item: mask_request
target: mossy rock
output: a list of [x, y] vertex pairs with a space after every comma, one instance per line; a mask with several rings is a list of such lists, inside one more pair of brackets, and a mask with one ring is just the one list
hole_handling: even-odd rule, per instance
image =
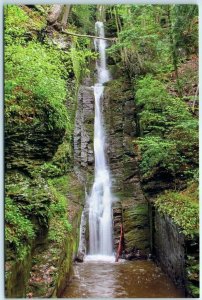
[[105, 95], [111, 99], [113, 99], [114, 102], [120, 102], [131, 99], [132, 98], [133, 100], [134, 96], [130, 87], [130, 85], [123, 76], [120, 79], [114, 80], [109, 81], [106, 85], [105, 91]]
[[145, 230], [145, 228], [136, 228], [128, 232], [124, 233], [125, 250], [128, 252], [129, 252], [135, 247], [136, 249], [145, 250], [149, 248], [150, 247], [149, 234], [148, 230]]
[[134, 247], [143, 250], [149, 248], [149, 242], [150, 244], [149, 235], [149, 225], [148, 208], [148, 204], [146, 203], [136, 203], [134, 204], [129, 206], [128, 209], [126, 206], [123, 210], [123, 217], [124, 237], [125, 247], [127, 251], [131, 251]]
[[41, 161], [41, 164], [46, 160], [52, 159], [57, 150], [59, 145], [62, 143], [65, 132], [65, 128], [57, 128], [55, 124], [47, 123], [47, 117], [46, 113], [41, 111], [41, 115], [33, 119], [34, 121], [27, 123], [22, 123], [16, 116], [16, 122], [12, 119], [6, 124], [5, 139], [6, 146], [5, 150], [6, 168], [20, 168], [24, 170], [31, 168], [33, 168], [36, 163]]
[[6, 262], [5, 266], [6, 270], [5, 271], [5, 294], [7, 298], [18, 298], [26, 297], [26, 285], [30, 274], [29, 273], [31, 266], [31, 261], [32, 263], [31, 256], [31, 250], [24, 259], [23, 261], [17, 261], [13, 260], [8, 262]]

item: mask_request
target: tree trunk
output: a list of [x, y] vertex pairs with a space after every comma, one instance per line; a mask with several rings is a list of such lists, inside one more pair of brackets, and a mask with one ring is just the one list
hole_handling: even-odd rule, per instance
[[182, 92], [180, 83], [179, 79], [178, 68], [178, 57], [177, 53], [176, 44], [175, 40], [173, 36], [173, 30], [171, 18], [170, 11], [170, 6], [168, 6], [167, 14], [168, 18], [169, 33], [171, 49], [173, 63], [176, 79], [177, 86], [179, 98], [180, 96], [182, 99]]
[[118, 33], [122, 30], [121, 25], [120, 19], [118, 15], [117, 9], [118, 8], [114, 7], [114, 13], [117, 30], [117, 34]]
[[98, 17], [98, 21], [106, 22], [104, 21], [106, 21], [105, 6], [103, 5], [97, 5]]
[[60, 5], [56, 4], [54, 5], [53, 5], [51, 9], [50, 14], [49, 14], [47, 19], [50, 24], [52, 24], [56, 22], [60, 15], [62, 11], [63, 5]]
[[64, 5], [64, 10], [62, 20], [61, 22], [62, 28], [67, 28], [67, 23], [69, 15], [71, 9], [71, 5]]

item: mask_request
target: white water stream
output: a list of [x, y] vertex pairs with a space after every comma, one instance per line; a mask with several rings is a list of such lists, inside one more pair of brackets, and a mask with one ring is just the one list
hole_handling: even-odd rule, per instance
[[[95, 48], [99, 53], [99, 58], [96, 65], [98, 76], [98, 82], [94, 85], [95, 106], [94, 137], [95, 172], [94, 181], [90, 197], [89, 198], [89, 237], [90, 255], [107, 255], [109, 256], [113, 254], [112, 243], [112, 216], [111, 209], [112, 201], [110, 173], [106, 163], [105, 150], [105, 135], [103, 127], [102, 108], [102, 101], [104, 88], [103, 83], [109, 81], [110, 76], [106, 66], [106, 41], [102, 39], [95, 39]], [[104, 37], [104, 26], [102, 22], [96, 22], [95, 27], [97, 36]]]

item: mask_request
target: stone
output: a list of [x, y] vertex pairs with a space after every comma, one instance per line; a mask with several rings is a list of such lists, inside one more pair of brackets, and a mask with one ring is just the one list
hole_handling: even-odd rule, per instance
[[[113, 191], [120, 201], [118, 207], [115, 202], [113, 209], [114, 248], [116, 252], [120, 236], [120, 225], [123, 224], [125, 249], [130, 252], [134, 247], [138, 247], [148, 253], [150, 244], [149, 237], [149, 226], [148, 205], [140, 185], [140, 180], [137, 160], [135, 158], [136, 155], [134, 151], [133, 143], [133, 139], [137, 132], [135, 123], [136, 111], [133, 93], [129, 82], [124, 77], [120, 77], [107, 83], [105, 88], [103, 101], [104, 105], [104, 115], [106, 127], [109, 163], [112, 176], [113, 179], [112, 184]], [[142, 203], [138, 205], [143, 205], [142, 214], [139, 214], [139, 208], [137, 203]], [[133, 210], [138, 212], [132, 214]]]
[[[137, 247], [148, 252], [150, 240], [149, 237], [149, 219], [147, 205], [147, 201], [144, 196], [140, 183], [138, 164], [133, 144], [133, 138], [137, 135], [136, 122], [136, 110], [132, 88], [127, 79], [122, 77], [106, 82], [104, 91], [103, 104], [104, 123], [106, 135], [106, 158], [110, 168], [112, 179], [112, 192], [118, 197], [119, 201], [113, 203], [113, 230], [114, 250], [116, 251], [119, 242], [120, 234], [120, 227], [123, 223], [125, 242], [125, 248], [129, 251], [135, 247]], [[89, 189], [89, 193], [92, 186], [93, 176], [90, 176], [90, 181], [88, 173], [93, 175], [93, 166], [94, 162], [93, 151], [94, 110], [94, 95], [91, 87], [92, 83], [91, 78], [86, 78], [79, 90], [74, 136], [74, 153], [75, 169], [77, 173]], [[83, 256], [82, 252], [78, 254], [78, 259], [82, 261]], [[137, 203], [143, 205], [142, 213], [139, 213], [140, 207]], [[133, 214], [133, 209], [138, 211]]]
[[185, 247], [184, 249], [185, 242], [183, 234], [181, 233], [179, 229], [168, 216], [159, 214], [157, 210], [155, 213], [155, 223], [154, 244], [154, 248], [156, 257], [164, 271], [167, 273], [178, 286], [184, 287], [185, 281], [185, 272], [184, 268], [185, 262]]
[[78, 102], [76, 116], [75, 120], [74, 139], [74, 158], [75, 168], [77, 168], [78, 172], [82, 173], [82, 180], [85, 181], [87, 180], [87, 173], [88, 165], [91, 169], [94, 162], [93, 147], [93, 136], [94, 114], [94, 95], [92, 87], [87, 85], [93, 84], [89, 78], [85, 78], [84, 85], [80, 86], [78, 94]]
[[79, 262], [83, 262], [84, 260], [84, 256], [86, 255], [82, 252], [78, 252], [77, 257], [76, 255], [75, 261]]

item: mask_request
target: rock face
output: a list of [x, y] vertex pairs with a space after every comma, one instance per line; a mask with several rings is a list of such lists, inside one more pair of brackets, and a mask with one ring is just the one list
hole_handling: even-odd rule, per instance
[[78, 246], [79, 238], [79, 228], [81, 212], [81, 201], [83, 197], [83, 193], [79, 194], [76, 193], [77, 190], [82, 190], [82, 185], [78, 181], [75, 175], [71, 174], [69, 179], [70, 181], [70, 187], [68, 195], [69, 205], [69, 220], [72, 225], [71, 233], [65, 234], [64, 238], [59, 241], [44, 241], [36, 247], [33, 254], [32, 261], [33, 261], [30, 274], [30, 278], [27, 286], [26, 293], [27, 296], [38, 297], [47, 297], [45, 298], [54, 297], [60, 297], [63, 290], [66, 287], [67, 281], [71, 276], [73, 258], [76, 254]]
[[107, 149], [110, 168], [113, 180], [113, 192], [118, 200], [114, 202], [113, 212], [114, 218], [114, 248], [116, 252], [120, 234], [120, 224], [123, 223], [124, 237], [124, 247], [126, 252], [130, 253], [134, 248], [142, 250], [148, 253], [149, 251], [149, 227], [148, 204], [143, 194], [140, 183], [137, 159], [137, 154], [133, 146], [133, 141], [137, 135], [136, 116], [136, 111], [134, 97], [131, 86], [126, 78], [120, 77], [120, 78], [109, 82], [106, 86], [104, 96], [104, 113], [107, 136]]
[[157, 211], [155, 214], [155, 220], [154, 243], [154, 248], [156, 256], [165, 272], [169, 274], [169, 275], [178, 286], [184, 286], [185, 280], [185, 267], [184, 269], [185, 263], [185, 241], [184, 236], [177, 227], [168, 216], [160, 215]]
[[79, 243], [78, 252], [75, 258], [75, 261], [82, 262], [83, 262], [84, 258], [86, 254], [86, 237], [87, 215], [87, 211], [86, 206], [85, 206], [82, 213], [81, 218], [80, 230], [80, 234]]
[[94, 113], [94, 97], [91, 79], [88, 78], [84, 80], [84, 83], [80, 87], [78, 95], [78, 103], [75, 121], [74, 138], [74, 164], [75, 170], [77, 174], [81, 181], [86, 182], [87, 178], [87, 174], [92, 172], [92, 167], [94, 162], [93, 147], [93, 135]]
[[[174, 283], [178, 286], [184, 289], [187, 297], [198, 297], [199, 277], [198, 267], [199, 251], [199, 242], [197, 237], [190, 239], [186, 238], [180, 231], [180, 229], [172, 220], [169, 216], [160, 214], [158, 211], [153, 209], [152, 213], [151, 213], [153, 221], [153, 229], [151, 233], [152, 237], [152, 243], [153, 247], [152, 252], [155, 254], [157, 262], [160, 263], [161, 268], [167, 273]], [[152, 209], [152, 206], [149, 207]]]
[[6, 282], [5, 291], [6, 297], [11, 298], [25, 298], [26, 296], [26, 286], [30, 275], [31, 263], [31, 256], [32, 255], [28, 254], [25, 260], [17, 262], [13, 261], [11, 261], [7, 262], [5, 266], [6, 276]]
[[[48, 179], [57, 178], [62, 179], [64, 174], [73, 177], [69, 167], [70, 162], [70, 146], [65, 136], [65, 128], [60, 128], [54, 121], [50, 122], [48, 107], [42, 107], [38, 110], [36, 115], [20, 119], [18, 115], [13, 114], [7, 121], [5, 135], [6, 186], [5, 190], [7, 198], [11, 199], [21, 214], [31, 221], [32, 227], [36, 235], [33, 239], [26, 237], [22, 238], [19, 243], [25, 252], [26, 256], [19, 257], [19, 252], [7, 238], [6, 243], [6, 285], [5, 290], [7, 297], [19, 297], [34, 296], [38, 297], [55, 295], [59, 293], [66, 283], [66, 277], [70, 275], [72, 260], [78, 246], [78, 233], [83, 197], [83, 187], [79, 184], [77, 179], [72, 180], [70, 184], [69, 195], [60, 195], [53, 186], [48, 183]], [[57, 218], [56, 214], [51, 214], [51, 207], [59, 203], [62, 196], [68, 203], [68, 210], [64, 208], [64, 214], [66, 218], [71, 223], [72, 229], [71, 233], [66, 229], [64, 234], [58, 242], [53, 243], [50, 235], [51, 221]], [[62, 225], [57, 228], [62, 234], [65, 225]], [[73, 204], [76, 200], [77, 206], [74, 213]], [[30, 108], [32, 104], [32, 97], [30, 100]], [[63, 186], [67, 186], [66, 180]], [[71, 201], [71, 197], [75, 198]]]
[[58, 128], [49, 129], [47, 122], [46, 113], [42, 113], [39, 117], [41, 120], [41, 124], [34, 124], [34, 122], [30, 122], [30, 124], [24, 123], [23, 122], [16, 125], [10, 124], [6, 125], [5, 138], [5, 152], [6, 168], [11, 169], [15, 168], [28, 171], [29, 167], [33, 168], [33, 164], [39, 165], [52, 158], [57, 150], [58, 146], [62, 143], [62, 139], [64, 135], [64, 130], [56, 129]]
[[[116, 199], [113, 206], [114, 251], [117, 250], [120, 234], [120, 227], [122, 222], [124, 233], [124, 245], [126, 252], [130, 253], [134, 248], [149, 252], [149, 232], [148, 209], [148, 204], [142, 192], [140, 184], [136, 154], [132, 142], [137, 133], [136, 126], [136, 112], [134, 100], [134, 96], [130, 85], [125, 78], [120, 78], [107, 83], [104, 91], [103, 104], [103, 111], [106, 136], [106, 144], [107, 158], [110, 168], [112, 177], [113, 193]], [[91, 79], [87, 79], [80, 88], [79, 93], [74, 135], [74, 154], [75, 168], [78, 175], [82, 178], [89, 191], [92, 185], [94, 157], [93, 150], [94, 107], [94, 98]]]

